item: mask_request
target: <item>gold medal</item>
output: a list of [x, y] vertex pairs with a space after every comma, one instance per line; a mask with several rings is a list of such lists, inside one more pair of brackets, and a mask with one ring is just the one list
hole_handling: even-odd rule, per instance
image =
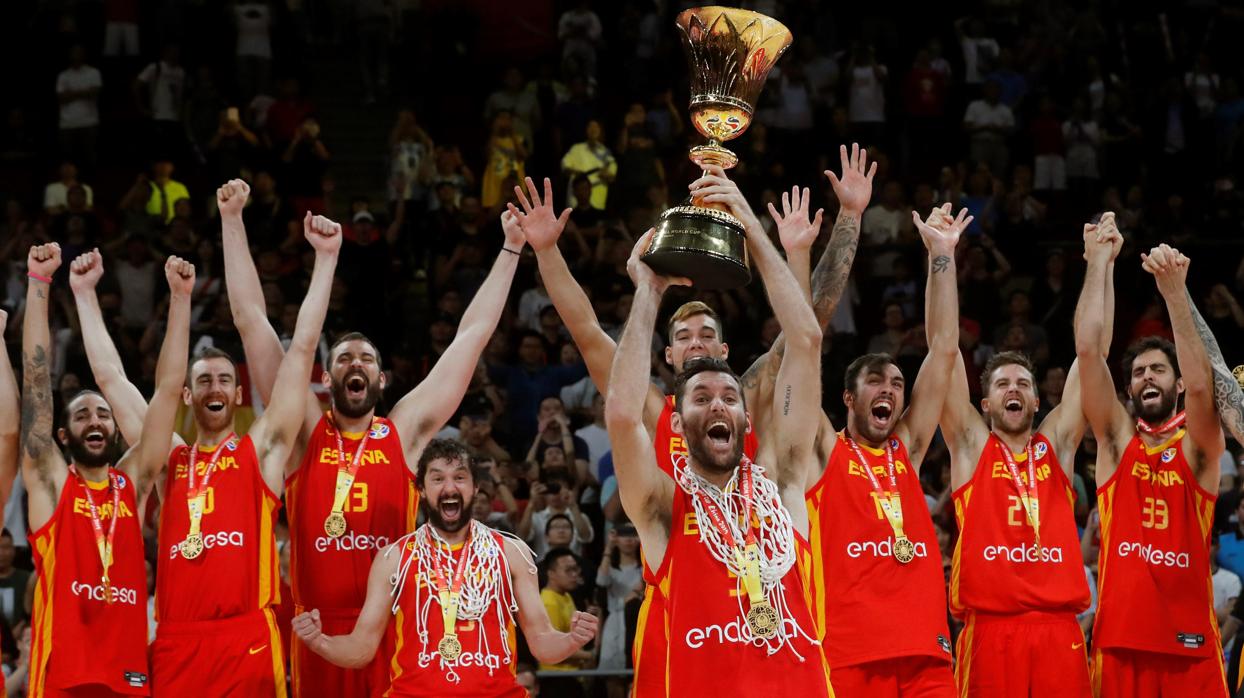
[[774, 608], [766, 601], [761, 601], [750, 608], [746, 617], [748, 627], [754, 637], [766, 640], [773, 638], [778, 634], [780, 618]]
[[893, 546], [893, 555], [897, 561], [903, 564], [907, 564], [913, 560], [915, 556], [915, 547], [911, 540], [905, 536], [900, 536], [895, 539]]
[[443, 660], [451, 662], [456, 661], [460, 655], [462, 648], [460, 643], [455, 634], [446, 634], [440, 641], [438, 645], [438, 651]]
[[343, 513], [334, 510], [326, 519], [324, 524], [324, 528], [327, 535], [333, 538], [339, 538], [347, 531], [347, 523]]
[[204, 542], [201, 534], [196, 533], [188, 535], [180, 544], [179, 549], [182, 556], [186, 559], [191, 560], [196, 558], [204, 551]]

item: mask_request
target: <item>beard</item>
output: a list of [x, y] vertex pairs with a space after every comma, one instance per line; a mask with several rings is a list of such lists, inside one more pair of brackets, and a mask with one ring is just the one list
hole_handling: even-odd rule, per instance
[[105, 448], [97, 454], [92, 452], [84, 440], [71, 433], [67, 433], [65, 447], [70, 456], [71, 462], [79, 466], [90, 468], [100, 467], [114, 463], [120, 453], [120, 445], [116, 434], [105, 437]]
[[[343, 415], [349, 418], [358, 418], [366, 416], [373, 411], [381, 396], [381, 389], [379, 383], [368, 380], [365, 374], [360, 371], [353, 371], [345, 374], [341, 380], [333, 379], [331, 388], [332, 406]], [[358, 402], [352, 402], [345, 384], [352, 375], [361, 375], [367, 382], [367, 387], [363, 398]]]
[[722, 457], [711, 452], [706, 446], [709, 440], [707, 433], [696, 430], [686, 440], [689, 455], [694, 463], [707, 470], [714, 472], [731, 472], [741, 463], [743, 453], [745, 426], [741, 429], [737, 424], [732, 439], [732, 446], [730, 452]]
[[457, 519], [453, 521], [446, 521], [440, 512], [439, 499], [437, 506], [432, 506], [425, 498], [422, 503], [428, 513], [428, 522], [436, 529], [454, 534], [469, 524], [473, 519], [473, 496], [468, 497], [464, 496]]
[[1178, 395], [1173, 391], [1163, 391], [1159, 402], [1151, 406], [1146, 406], [1138, 395], [1132, 395], [1131, 399], [1134, 415], [1154, 427], [1158, 426], [1174, 413]]

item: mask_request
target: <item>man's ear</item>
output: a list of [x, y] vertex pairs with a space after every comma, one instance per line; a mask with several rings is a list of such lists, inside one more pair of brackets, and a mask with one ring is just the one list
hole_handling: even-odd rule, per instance
[[57, 431], [57, 438], [62, 446], [66, 446], [68, 438], [68, 432], [64, 427], [60, 427]]
[[670, 423], [671, 429], [675, 434], [684, 435], [681, 415], [675, 411], [670, 414]]

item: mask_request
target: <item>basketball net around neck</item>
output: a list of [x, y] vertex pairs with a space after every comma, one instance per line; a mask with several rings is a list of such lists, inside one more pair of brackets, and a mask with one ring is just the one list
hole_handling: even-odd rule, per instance
[[[531, 574], [535, 574], [534, 554], [520, 539], [472, 520], [469, 539], [456, 552], [428, 523], [399, 539], [386, 550], [384, 556], [400, 554], [397, 572], [390, 577], [393, 614], [397, 613], [403, 591], [414, 567], [414, 620], [421, 656], [429, 656], [429, 640], [434, 650], [440, 638], [429, 638], [428, 613], [440, 613], [440, 599], [436, 592], [435, 565], [452, 570], [459, 555], [467, 555], [466, 570], [458, 602], [457, 619], [461, 621], [480, 621], [492, 609], [498, 622], [501, 636], [497, 639], [504, 655], [503, 666], [512, 664], [509, 628], [518, 609], [507, 556], [495, 533], [520, 543]], [[436, 655], [449, 683], [459, 684], [462, 680], [456, 670], [462, 663], [464, 654], [450, 662]], [[481, 621], [475, 650], [478, 655], [491, 655], [492, 643]], [[491, 676], [495, 668], [485, 663]]]
[[765, 599], [777, 612], [780, 619], [777, 635], [767, 640], [754, 636], [746, 623], [741, 622], [748, 610], [745, 604], [748, 598], [743, 582], [746, 573], [729, 542], [725, 541], [715, 527], [707, 523], [710, 519], [696, 492], [703, 492], [722, 512], [735, 541], [743, 541], [752, 522], [746, 520], [746, 501], [739, 489], [740, 468], [736, 468], [725, 488], [717, 487], [690, 468], [686, 454], [674, 454], [673, 461], [676, 481], [681, 489], [688, 494], [697, 517], [700, 540], [714, 559], [722, 563], [735, 578], [740, 622], [740, 635], [751, 644], [765, 647], [769, 655], [775, 654], [787, 645], [802, 662], [803, 658], [794, 647], [793, 640], [801, 636], [813, 644], [820, 643], [807, 634], [795, 618], [786, 600], [786, 591], [781, 581], [796, 563], [796, 554], [793, 523], [774, 482], [765, 476], [763, 467], [750, 461], [754, 490], [752, 506], [759, 528], [756, 536], [760, 554], [760, 573]]

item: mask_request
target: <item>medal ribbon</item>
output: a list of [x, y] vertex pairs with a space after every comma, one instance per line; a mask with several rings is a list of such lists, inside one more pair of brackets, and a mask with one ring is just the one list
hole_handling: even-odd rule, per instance
[[189, 528], [187, 539], [200, 533], [201, 522], [205, 509], [206, 493], [212, 476], [216, 469], [217, 463], [227, 444], [235, 438], [235, 433], [231, 432], [228, 437], [218, 444], [210, 459], [201, 482], [196, 485], [196, 464], [195, 459], [200, 447], [197, 441], [191, 448], [189, 456], [187, 498], [187, 504], [189, 516]]
[[[471, 539], [471, 531], [468, 526], [468, 533], [463, 545], [460, 550], [460, 556], [453, 568], [452, 587], [438, 563], [432, 565], [435, 577], [436, 589], [440, 602], [444, 630], [443, 634], [447, 636], [456, 635], [456, 623], [461, 589], [465, 578], [466, 565]], [[452, 546], [449, 551], [452, 557]]]
[[103, 571], [101, 581], [104, 588], [104, 598], [107, 603], [111, 603], [112, 596], [109, 572], [113, 556], [113, 550], [117, 521], [119, 517], [120, 487], [117, 475], [110, 468], [108, 474], [109, 484], [113, 491], [113, 503], [112, 518], [106, 536], [103, 529], [101, 513], [92, 496], [91, 490], [84, 477], [80, 475], [75, 467], [71, 463], [70, 471], [79, 481], [86, 495], [91, 522]]
[[901, 500], [897, 483], [894, 453], [891, 443], [891, 439], [887, 438], [884, 449], [887, 462], [888, 476], [890, 491], [884, 490], [859, 446], [849, 435], [845, 435], [845, 440], [857, 457], [858, 461], [870, 480], [873, 491], [882, 510], [892, 529], [895, 539], [905, 538], [903, 513], [901, 506]]
[[1003, 456], [1013, 481], [1018, 491], [1028, 520], [1033, 529], [1037, 545], [1040, 546], [1040, 525], [1039, 502], [1031, 436], [1025, 447], [1028, 484], [1023, 483], [1010, 447], [999, 439]]
[[1167, 432], [1182, 426], [1186, 420], [1186, 411], [1180, 411], [1166, 422], [1157, 427], [1153, 427], [1142, 419], [1137, 419], [1136, 426], [1138, 430], [1150, 435], [1155, 435]]
[[344, 454], [344, 445], [340, 429], [334, 425], [334, 429], [338, 451], [339, 464], [337, 472], [332, 512], [334, 514], [342, 514], [345, 503], [361, 463], [361, 457], [369, 440], [371, 430], [376, 422], [374, 417], [360, 440], [352, 460], [347, 464], [342, 461]]
[[696, 489], [696, 495], [714, 527], [722, 538], [733, 551], [736, 564], [742, 572], [741, 576], [752, 607], [764, 602], [763, 588], [760, 576], [760, 555], [758, 543], [752, 525], [752, 519], [754, 515], [754, 486], [750, 461], [745, 455], [740, 463], [739, 482], [739, 491], [744, 500], [745, 530], [744, 546], [740, 547], [731, 530], [720, 507], [701, 489]]

